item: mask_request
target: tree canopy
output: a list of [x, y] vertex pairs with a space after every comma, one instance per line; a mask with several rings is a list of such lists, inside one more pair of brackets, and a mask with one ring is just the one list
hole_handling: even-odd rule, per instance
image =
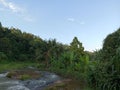
[[111, 57], [112, 59], [115, 55], [116, 54], [116, 50], [120, 47], [120, 27], [118, 30], [110, 34], [104, 39], [103, 48], [104, 55], [104, 59], [110, 60]]

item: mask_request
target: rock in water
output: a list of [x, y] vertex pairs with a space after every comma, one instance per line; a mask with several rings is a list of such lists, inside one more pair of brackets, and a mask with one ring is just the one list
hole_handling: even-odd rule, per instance
[[29, 89], [24, 86], [20, 85], [15, 85], [17, 86], [12, 86], [7, 89], [8, 90], [31, 90]]

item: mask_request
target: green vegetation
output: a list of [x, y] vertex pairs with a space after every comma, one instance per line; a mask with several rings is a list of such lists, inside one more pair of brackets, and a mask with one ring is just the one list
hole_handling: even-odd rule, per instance
[[27, 74], [22, 75], [20, 76], [20, 80], [24, 80], [31, 79], [31, 76]]
[[8, 62], [0, 62], [0, 72], [8, 71], [9, 70], [10, 71], [18, 69], [22, 69], [30, 66], [36, 67], [36, 63], [30, 62], [10, 62], [6, 61]]
[[[84, 51], [84, 47], [83, 47], [81, 42], [76, 38], [78, 37], [74, 37], [70, 45], [65, 45], [58, 42], [55, 39], [51, 40], [44, 40], [39, 37], [29, 33], [23, 32], [22, 33], [19, 29], [11, 28], [10, 29], [2, 26], [1, 22], [0, 25], [0, 72], [2, 71], [15, 69], [22, 68], [29, 66], [33, 66], [38, 67], [38, 68], [55, 72], [63, 76], [72, 78], [83, 81], [95, 90], [119, 90], [120, 88], [120, 29], [119, 29], [106, 37], [103, 44], [103, 48], [97, 51], [93, 52]], [[29, 77], [30, 76], [23, 75], [21, 79], [25, 79]]]
[[103, 44], [103, 48], [100, 50], [96, 52], [94, 52], [93, 62], [97, 63], [94, 65], [92, 65], [92, 67], [89, 73], [88, 78], [89, 76], [88, 80], [91, 86], [95, 87], [98, 90], [119, 90], [120, 88], [120, 29], [119, 29], [113, 33], [108, 35], [105, 39]]

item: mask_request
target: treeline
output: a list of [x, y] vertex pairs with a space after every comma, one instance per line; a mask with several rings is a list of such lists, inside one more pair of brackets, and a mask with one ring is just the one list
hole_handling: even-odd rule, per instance
[[[65, 56], [68, 60], [70, 58], [66, 56], [68, 55], [69, 56], [73, 55], [76, 60], [74, 61], [79, 62], [78, 59], [83, 56], [85, 55], [84, 47], [83, 47], [81, 42], [78, 41], [77, 37], [74, 37], [74, 38], [70, 45], [65, 45], [56, 41], [55, 39], [48, 40], [44, 40], [39, 37], [32, 34], [31, 33], [21, 32], [21, 30], [14, 28], [9, 28], [3, 27], [1, 23], [0, 24], [0, 60], [20, 61], [30, 61], [43, 62], [47, 63], [47, 66], [50, 62], [50, 61], [54, 59], [57, 60], [61, 57], [61, 54], [63, 57], [63, 54], [68, 54]], [[68, 63], [69, 60], [65, 62]]]
[[21, 32], [21, 30], [13, 28], [9, 28], [3, 27], [2, 26], [0, 22], [0, 60], [4, 60], [21, 61], [32, 60], [36, 61], [34, 60], [42, 61], [47, 59], [51, 55], [58, 56], [66, 47], [66, 46], [61, 44], [61, 43], [56, 42], [56, 40], [55, 39], [51, 40], [44, 40], [39, 37], [29, 33], [23, 32]]

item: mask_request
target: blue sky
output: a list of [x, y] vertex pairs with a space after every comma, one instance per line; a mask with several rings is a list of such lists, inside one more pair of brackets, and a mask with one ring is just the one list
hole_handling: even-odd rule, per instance
[[35, 35], [39, 36], [44, 39], [51, 39], [55, 38], [57, 41], [65, 44], [69, 44], [75, 36], [78, 37], [79, 41], [81, 41], [86, 50], [92, 51], [101, 48], [103, 43], [104, 38], [110, 33], [111, 33], [116, 30], [120, 27], [120, 0], [0, 0], [0, 22], [1, 20], [3, 26], [8, 27], [14, 26], [13, 27], [21, 29], [23, 31], [35, 34]]

